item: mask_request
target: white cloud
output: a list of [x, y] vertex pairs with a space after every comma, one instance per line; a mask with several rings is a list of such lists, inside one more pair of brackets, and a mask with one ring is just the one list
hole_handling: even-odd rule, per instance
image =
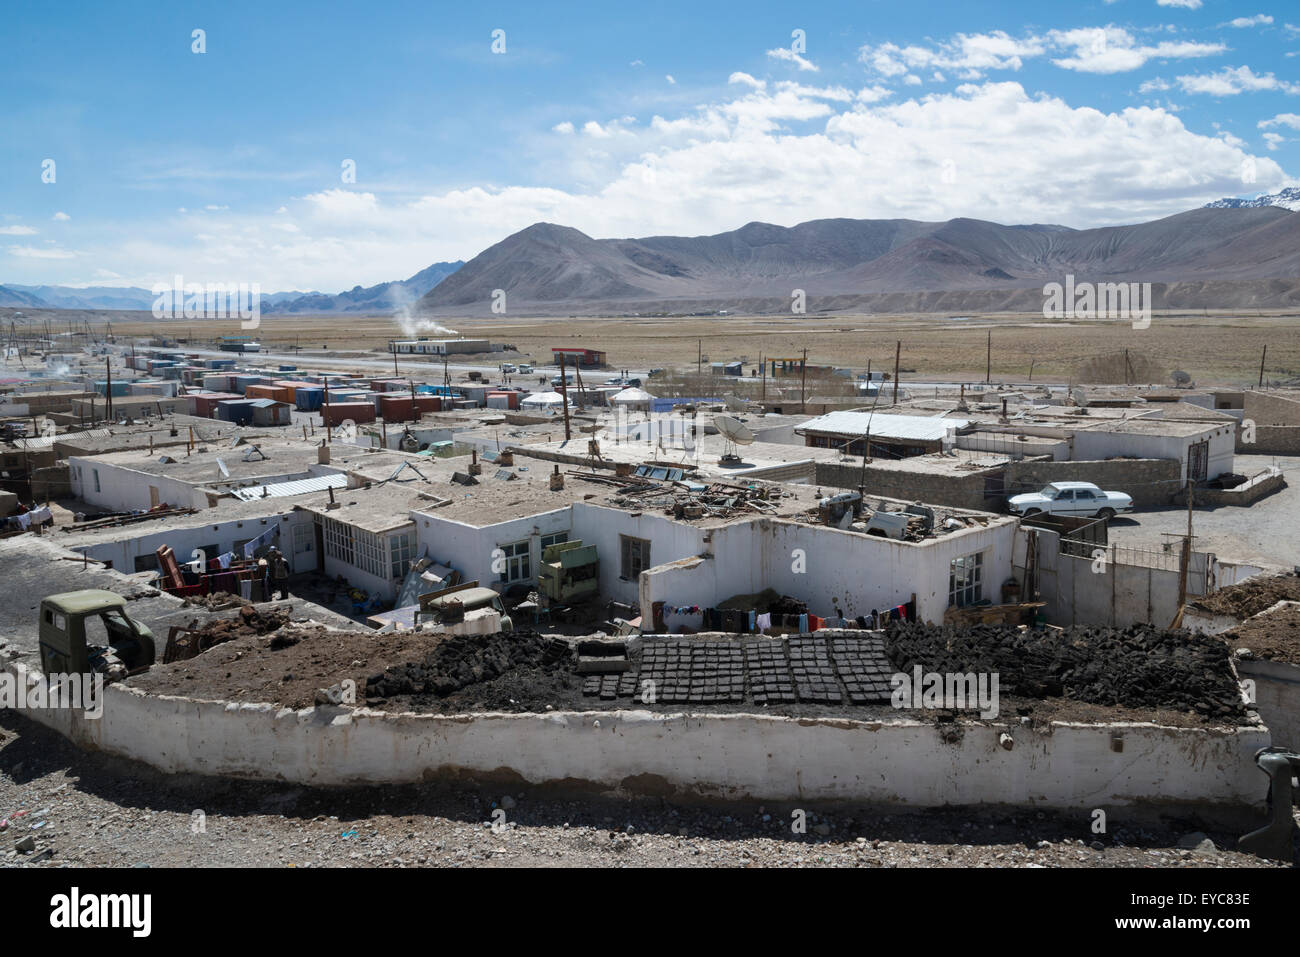
[[1269, 119], [1257, 122], [1257, 127], [1263, 129], [1276, 126], [1286, 126], [1300, 131], [1300, 114], [1290, 113], [1280, 113]]
[[1179, 59], [1219, 55], [1227, 49], [1225, 44], [1163, 41], [1154, 45], [1141, 44], [1126, 30], [1113, 26], [1101, 28], [1083, 28], [1066, 31], [1052, 31], [1049, 36], [1055, 47], [1072, 50], [1069, 56], [1052, 60], [1057, 66], [1074, 71], [1101, 74], [1110, 74], [1138, 69], [1152, 59]]
[[207, 211], [224, 211], [229, 209], [228, 205], [207, 204], [204, 208]]
[[731, 74], [728, 79], [728, 83], [733, 84], [740, 84], [747, 85], [758, 90], [763, 90], [766, 86], [766, 82], [757, 79], [748, 73], [737, 71]]
[[1169, 91], [1173, 87], [1169, 82], [1159, 77], [1155, 77], [1151, 79], [1143, 82], [1139, 87], [1139, 92], [1144, 93]]
[[1244, 92], [1277, 91], [1293, 94], [1300, 93], [1300, 84], [1279, 80], [1273, 73], [1256, 74], [1247, 66], [1232, 68], [1226, 67], [1213, 74], [1186, 75], [1177, 77], [1177, 83], [1184, 92], [1220, 96], [1238, 95]]
[[1267, 144], [1267, 148], [1271, 151], [1278, 149], [1279, 144], [1285, 142], [1285, 138], [1279, 134], [1269, 132], [1262, 135]]
[[58, 211], [52, 216], [52, 220], [60, 222], [65, 222], [71, 220], [71, 216], [62, 211]]
[[773, 58], [794, 63], [798, 66], [799, 70], [815, 72], [820, 71], [817, 66], [791, 49], [783, 47], [779, 47], [766, 51], [766, 56]]
[[676, 85], [676, 81], [674, 77], [670, 74], [665, 76], [666, 81], [671, 85]]
[[608, 138], [612, 136], [612, 132], [606, 129], [595, 121], [588, 121], [582, 128], [584, 135], [595, 138]]
[[1274, 20], [1272, 16], [1264, 14], [1258, 14], [1250, 17], [1238, 17], [1228, 22], [1228, 26], [1235, 28], [1248, 28], [1253, 26], [1273, 24]]
[[76, 253], [58, 248], [43, 248], [27, 246], [8, 246], [9, 254], [19, 258], [60, 260], [75, 258]]
[[931, 46], [883, 44], [860, 47], [858, 59], [870, 69], [885, 78], [903, 77], [906, 82], [912, 82], [913, 70], [936, 70], [936, 80], [943, 81], [941, 70], [954, 70], [964, 80], [982, 79], [984, 72], [994, 70], [1019, 70], [1027, 60], [1046, 55], [1051, 51], [1064, 53], [1051, 61], [1061, 68], [1079, 72], [1110, 74], [1134, 70], [1154, 59], [1183, 59], [1219, 55], [1227, 50], [1225, 44], [1182, 41], [1164, 41], [1154, 44], [1142, 44], [1128, 30], [1112, 25], [1104, 27], [1053, 30], [1042, 36], [1031, 34], [1017, 39], [1002, 31], [974, 35], [962, 34]]
[[[1199, 206], [1209, 200], [1239, 193], [1242, 163], [1254, 162], [1258, 189], [1271, 191], [1286, 183], [1285, 173], [1264, 149], [1254, 157], [1238, 141], [1192, 132], [1168, 109], [1146, 106], [1108, 112], [1029, 92], [1016, 82], [967, 83], [952, 92], [917, 92], [911, 99], [878, 85], [859, 91], [772, 81], [763, 88], [740, 80], [717, 99], [639, 123], [623, 118], [600, 125], [619, 134], [600, 141], [606, 165], [593, 166], [589, 138], [547, 136], [551, 185], [474, 187], [405, 195], [330, 189], [289, 200], [290, 215], [239, 213], [204, 218], [201, 237], [187, 215], [135, 230], [125, 239], [113, 231], [90, 253], [80, 244], [74, 262], [115, 270], [141, 286], [179, 271], [188, 276], [258, 281], [265, 290], [304, 288], [332, 290], [407, 276], [437, 260], [467, 258], [538, 220], [564, 223], [596, 237], [709, 234], [757, 220], [786, 224], [831, 217], [941, 219], [962, 216], [1012, 223], [1055, 222], [1080, 227], [1144, 221]], [[36, 250], [45, 256], [74, 256], [61, 250]], [[944, 172], [955, 159], [955, 177]]]
[[31, 235], [35, 235], [38, 231], [31, 227], [20, 225], [12, 226], [0, 226], [0, 235], [16, 236]]
[[1031, 37], [1016, 39], [1001, 30], [985, 34], [960, 34], [931, 48], [914, 45], [903, 47], [890, 43], [861, 47], [858, 54], [859, 60], [884, 77], [893, 77], [909, 74], [912, 69], [950, 69], [969, 73], [995, 69], [1020, 69], [1024, 59], [1042, 55], [1046, 50], [1041, 38]]
[[1203, 4], [1203, 0], [1157, 0], [1158, 6], [1190, 9], [1194, 10], [1200, 8]]
[[575, 128], [573, 123], [569, 121], [564, 121], [552, 127], [552, 131], [558, 133], [567, 135], [575, 132]]
[[639, 67], [644, 66], [643, 60], [638, 59], [631, 61], [629, 65], [633, 67]]
[[864, 103], [874, 103], [893, 95], [893, 91], [879, 85], [875, 85], [860, 89], [855, 95], [855, 99]]

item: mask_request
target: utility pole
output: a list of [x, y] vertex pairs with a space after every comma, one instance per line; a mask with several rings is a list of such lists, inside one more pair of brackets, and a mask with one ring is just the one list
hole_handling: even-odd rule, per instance
[[323, 405], [324, 411], [321, 415], [326, 426], [327, 434], [327, 444], [332, 444], [332, 429], [329, 412], [330, 402], [328, 374], [323, 375], [324, 388]]
[[1032, 379], [1035, 362], [1037, 360], [1031, 359], [1031, 365], [1029, 373], [1029, 381], [1032, 382]]
[[1193, 535], [1193, 497], [1194, 481], [1189, 475], [1186, 486], [1188, 507], [1187, 514], [1187, 532], [1184, 540], [1180, 558], [1178, 611], [1170, 628], [1181, 625], [1183, 610], [1187, 597], [1188, 579], [1191, 555]]
[[1258, 387], [1262, 389], [1263, 385], [1263, 381], [1265, 362], [1267, 351], [1267, 344], [1264, 345], [1261, 359], [1259, 376]]
[[569, 410], [567, 398], [567, 384], [565, 358], [565, 354], [561, 351], [560, 356], [559, 376], [561, 393], [563, 400], [563, 408], [566, 442], [570, 440], [571, 434]]
[[991, 327], [989, 327], [987, 335], [986, 358], [986, 384], [991, 384]]
[[106, 357], [106, 417], [111, 420], [113, 404], [112, 399], [111, 359], [112, 358]]
[[802, 350], [801, 369], [801, 413], [806, 412], [806, 372], [807, 348]]
[[896, 354], [894, 372], [893, 395], [893, 403], [896, 407], [898, 400], [898, 389], [899, 369], [901, 353], [901, 339], [896, 344]]
[[395, 342], [390, 343], [393, 352], [394, 372], [395, 377], [399, 377], [397, 354], [397, 346]]
[[765, 403], [766, 393], [766, 360], [764, 355], [760, 355], [761, 375], [761, 398]]
[[697, 384], [702, 376], [702, 339], [697, 340]]

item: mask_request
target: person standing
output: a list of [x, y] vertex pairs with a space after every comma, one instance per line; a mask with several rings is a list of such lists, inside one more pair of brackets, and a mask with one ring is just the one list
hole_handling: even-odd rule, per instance
[[283, 600], [288, 598], [287, 583], [290, 571], [287, 561], [278, 548], [273, 547], [269, 553], [270, 577], [275, 591], [279, 593], [279, 599]]

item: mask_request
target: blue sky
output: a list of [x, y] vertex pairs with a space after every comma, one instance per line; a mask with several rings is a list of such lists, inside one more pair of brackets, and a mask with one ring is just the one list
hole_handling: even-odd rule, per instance
[[[755, 3], [562, 4], [326, 3], [81, 3], [13, 6], [0, 43], [0, 282], [150, 286], [182, 272], [188, 281], [259, 282], [264, 292], [289, 288], [335, 290], [407, 276], [434, 261], [468, 257], [535, 220], [562, 222], [598, 237], [712, 233], [759, 220], [788, 224], [829, 216], [943, 219], [958, 216], [1085, 227], [1157, 218], [1224, 196], [1272, 192], [1300, 176], [1300, 12], [1292, 4], [1159, 0], [1070, 3]], [[195, 29], [205, 30], [206, 53], [193, 53]], [[494, 30], [504, 30], [504, 53], [492, 52]], [[45, 160], [54, 160], [54, 182], [41, 181]]]

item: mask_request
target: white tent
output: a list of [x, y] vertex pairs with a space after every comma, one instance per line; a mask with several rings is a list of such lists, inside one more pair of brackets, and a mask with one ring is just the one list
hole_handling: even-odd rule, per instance
[[562, 411], [565, 403], [564, 398], [560, 393], [552, 391], [532, 394], [524, 398], [521, 402], [521, 408], [537, 411], [558, 412]]
[[633, 387], [622, 390], [608, 399], [611, 406], [626, 408], [630, 410], [649, 410], [653, 397], [647, 392], [638, 388]]

